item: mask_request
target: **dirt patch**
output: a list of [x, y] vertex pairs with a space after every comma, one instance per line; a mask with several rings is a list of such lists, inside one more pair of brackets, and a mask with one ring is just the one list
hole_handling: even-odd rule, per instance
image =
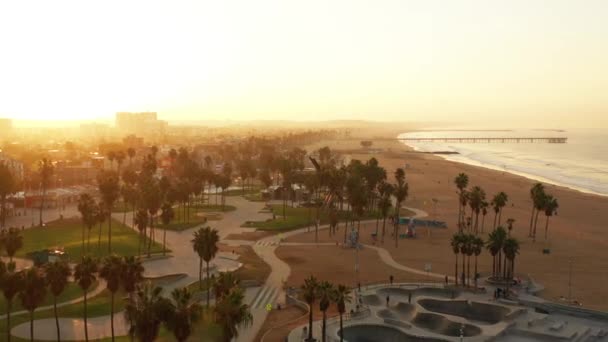
[[262, 336], [264, 336], [264, 342], [275, 341], [284, 341], [285, 337], [297, 326], [307, 321], [307, 312], [296, 306], [291, 306], [278, 310], [274, 310], [269, 313], [254, 341], [261, 341]]
[[238, 261], [244, 265], [233, 273], [242, 281], [247, 280], [254, 280], [260, 283], [263, 283], [269, 275], [271, 271], [270, 266], [261, 259], [253, 250], [251, 246], [243, 246], [233, 247], [222, 244], [218, 244], [219, 251], [225, 252], [234, 253], [239, 255]]

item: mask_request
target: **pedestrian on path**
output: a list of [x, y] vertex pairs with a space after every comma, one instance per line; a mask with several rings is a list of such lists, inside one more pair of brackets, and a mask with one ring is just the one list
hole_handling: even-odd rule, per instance
[[389, 307], [390, 296], [387, 295], [386, 300], [386, 306]]

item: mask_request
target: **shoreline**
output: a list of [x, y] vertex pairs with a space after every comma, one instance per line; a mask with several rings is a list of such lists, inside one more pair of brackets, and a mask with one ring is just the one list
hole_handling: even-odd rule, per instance
[[[435, 155], [444, 160], [471, 166], [479, 167], [500, 172], [505, 172], [514, 175], [520, 176], [532, 181], [544, 183], [587, 194], [608, 198], [608, 193], [603, 193], [587, 188], [562, 182], [554, 180], [545, 176], [527, 172], [510, 169], [493, 164], [475, 160], [467, 157], [457, 151], [438, 151], [428, 152], [417, 149], [419, 148], [400, 141], [400, 143], [413, 151]], [[411, 131], [400, 133], [397, 138], [402, 134], [411, 133]]]

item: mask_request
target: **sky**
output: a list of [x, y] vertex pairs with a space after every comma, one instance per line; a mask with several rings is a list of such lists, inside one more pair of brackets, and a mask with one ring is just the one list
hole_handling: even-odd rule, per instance
[[608, 0], [416, 0], [341, 0], [111, 1], [0, 1], [0, 117], [28, 120], [79, 120], [110, 119], [117, 111], [154, 111], [167, 120], [312, 120], [353, 119], [415, 121], [441, 121], [520, 126], [581, 127], [608, 127]]

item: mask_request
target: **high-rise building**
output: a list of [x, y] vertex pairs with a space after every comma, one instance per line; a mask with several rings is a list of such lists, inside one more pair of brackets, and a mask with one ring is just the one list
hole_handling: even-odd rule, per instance
[[0, 135], [6, 136], [11, 134], [12, 132], [12, 120], [7, 118], [0, 118]]
[[167, 126], [168, 125], [166, 121], [158, 120], [156, 112], [141, 112], [137, 113], [131, 112], [118, 112], [115, 119], [116, 127], [122, 134], [135, 134], [139, 136], [162, 135], [164, 134]]

